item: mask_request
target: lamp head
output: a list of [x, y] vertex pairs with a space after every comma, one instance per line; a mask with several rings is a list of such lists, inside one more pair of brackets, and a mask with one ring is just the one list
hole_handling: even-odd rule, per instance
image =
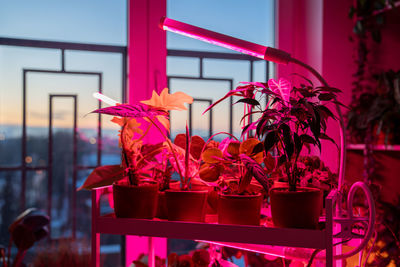
[[246, 54], [266, 60], [276, 62], [276, 63], [287, 64], [291, 59], [291, 55], [281, 50], [280, 50], [264, 46], [226, 35], [205, 29], [185, 23], [170, 19], [166, 17], [162, 17], [159, 26], [161, 29], [166, 30], [189, 37], [206, 42], [223, 47]]

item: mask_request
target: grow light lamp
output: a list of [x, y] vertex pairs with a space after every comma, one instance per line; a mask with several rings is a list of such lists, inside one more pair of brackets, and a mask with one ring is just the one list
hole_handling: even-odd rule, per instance
[[165, 17], [163, 17], [160, 22], [160, 28], [179, 34], [199, 40], [236, 51], [253, 56], [258, 58], [283, 64], [286, 64], [292, 60], [290, 54], [281, 50], [257, 44], [233, 37], [212, 31], [178, 21]]

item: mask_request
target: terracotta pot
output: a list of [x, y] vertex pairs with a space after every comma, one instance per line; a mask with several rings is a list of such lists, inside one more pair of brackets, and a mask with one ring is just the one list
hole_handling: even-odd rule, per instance
[[167, 206], [168, 220], [177, 221], [185, 221], [204, 222], [205, 216], [207, 195], [208, 191], [183, 191], [170, 189], [165, 191], [166, 202]]
[[248, 225], [260, 225], [260, 216], [262, 200], [262, 195], [259, 193], [255, 195], [229, 195], [219, 194], [218, 205], [218, 223], [223, 224]]
[[[158, 193], [158, 197], [157, 210], [156, 217], [162, 219], [167, 219], [168, 217], [168, 211], [166, 203], [165, 191], [159, 191]], [[171, 180], [169, 185], [170, 189], [179, 189], [179, 181], [173, 180]]]
[[114, 209], [116, 217], [121, 218], [127, 218], [150, 219], [154, 218], [157, 210], [158, 187], [158, 183], [155, 181], [141, 183], [137, 186], [132, 186], [126, 181], [120, 181], [113, 184]]
[[322, 191], [318, 189], [314, 188], [298, 187], [296, 192], [288, 191], [288, 187], [284, 188], [272, 188], [269, 193], [270, 197], [272, 219], [275, 226], [285, 228], [294, 228], [317, 229], [319, 217], [322, 209]]

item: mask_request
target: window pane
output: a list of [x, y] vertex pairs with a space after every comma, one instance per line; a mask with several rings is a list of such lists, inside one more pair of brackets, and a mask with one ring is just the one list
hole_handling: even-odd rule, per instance
[[20, 0], [18, 1], [0, 1], [0, 36], [5, 37], [35, 39], [39, 39], [57, 41], [87, 43], [94, 43], [118, 45], [127, 45], [127, 0], [116, 0], [112, 1], [102, 0], [89, 0], [81, 1], [77, 0], [65, 1], [41, 0], [41, 1]]
[[[251, 5], [248, 1], [214, 0], [190, 1], [184, 0], [167, 0], [167, 14], [169, 18], [177, 20], [214, 31], [263, 45], [269, 46], [273, 46], [274, 42], [274, 1], [256, 0], [251, 1]], [[167, 48], [172, 49], [209, 51], [232, 52], [227, 49], [182, 36], [172, 33], [167, 33]]]
[[0, 244], [4, 245], [8, 244], [9, 236], [8, 227], [15, 219], [19, 215], [20, 211], [21, 182], [21, 173], [18, 171], [0, 171], [0, 235]]

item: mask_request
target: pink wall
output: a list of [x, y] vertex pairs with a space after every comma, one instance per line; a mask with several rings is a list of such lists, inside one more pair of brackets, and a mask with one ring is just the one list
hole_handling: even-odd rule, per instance
[[[353, 47], [348, 38], [352, 30], [352, 21], [348, 19], [347, 14], [351, 1], [347, 0], [326, 1], [314, 0], [301, 0], [297, 1], [285, 0], [281, 0], [276, 2], [278, 3], [278, 19], [276, 35], [277, 47], [292, 54], [292, 57], [296, 58], [308, 64], [320, 72], [330, 86], [336, 87], [342, 89], [344, 93], [341, 95], [339, 100], [347, 104], [350, 99], [351, 93], [351, 76], [354, 71], [352, 55]], [[338, 152], [335, 146], [328, 142], [324, 142], [321, 156], [326, 164], [334, 170], [338, 169]], [[305, 70], [300, 67], [290, 64], [287, 66], [278, 65], [278, 76], [289, 77], [291, 73], [298, 73], [310, 78], [317, 84], [316, 80]], [[335, 139], [339, 144], [339, 133], [336, 122], [331, 122], [328, 126], [328, 135]], [[335, 111], [335, 106], [330, 108]]]
[[[354, 50], [355, 45], [348, 40], [352, 33], [353, 23], [348, 17], [348, 11], [352, 1], [346, 0], [338, 0], [336, 1], [325, 1], [324, 10], [323, 27], [324, 31], [323, 38], [323, 61], [322, 74], [331, 86], [341, 89], [343, 92], [339, 97], [339, 101], [348, 105], [351, 98], [351, 91], [352, 75], [356, 69], [353, 58]], [[327, 142], [326, 148], [322, 153], [322, 158], [332, 166], [337, 166], [337, 156], [330, 151], [335, 151], [335, 146]], [[338, 125], [334, 122], [330, 122], [328, 126], [331, 130], [327, 133], [336, 140], [339, 140], [339, 132], [334, 128]], [[345, 114], [346, 110], [342, 108], [342, 112]]]

